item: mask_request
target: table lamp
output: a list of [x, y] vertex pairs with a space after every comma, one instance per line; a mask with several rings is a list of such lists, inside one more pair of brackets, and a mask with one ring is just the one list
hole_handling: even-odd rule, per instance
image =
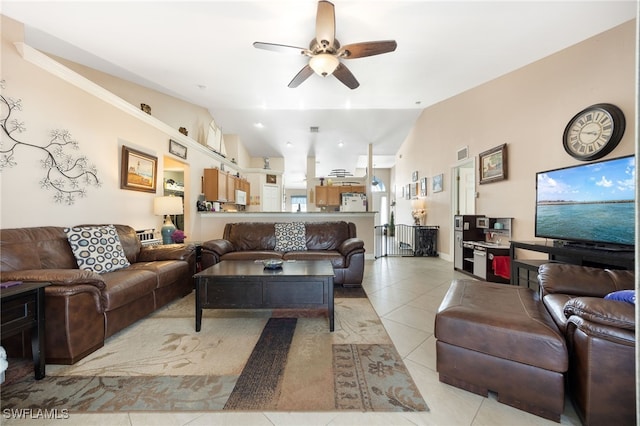
[[411, 199], [412, 215], [414, 219], [414, 223], [417, 227], [423, 224], [423, 221], [426, 216], [426, 200], [419, 198], [417, 198], [412, 200]]
[[165, 216], [165, 222], [161, 229], [161, 232], [163, 240], [163, 244], [172, 244], [171, 234], [176, 230], [176, 228], [171, 219], [171, 215], [183, 214], [183, 203], [182, 198], [173, 196], [163, 196], [154, 198], [154, 214], [157, 215]]

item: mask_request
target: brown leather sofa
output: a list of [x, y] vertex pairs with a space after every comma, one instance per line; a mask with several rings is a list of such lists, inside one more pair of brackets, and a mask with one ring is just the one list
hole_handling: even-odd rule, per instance
[[634, 289], [635, 282], [633, 270], [609, 270], [558, 263], [540, 265], [538, 278], [543, 302], [566, 338], [569, 354], [568, 391], [578, 414], [585, 425], [636, 425], [635, 342], [635, 306], [631, 303], [603, 299], [606, 294], [621, 290]]
[[[130, 266], [125, 268], [102, 274], [79, 269], [63, 227], [43, 227], [6, 229], [0, 230], [0, 280], [45, 281], [52, 283], [45, 290], [46, 346], [46, 362], [54, 364], [72, 364], [103, 346], [105, 339], [141, 319], [172, 300], [188, 294], [193, 290], [192, 276], [195, 270], [195, 251], [193, 246], [175, 245], [143, 247], [134, 229], [124, 225], [114, 225]], [[2, 342], [11, 356], [28, 356], [24, 353], [13, 355], [12, 350], [21, 350], [20, 346], [29, 347], [21, 342]]]
[[436, 365], [440, 381], [486, 397], [490, 391], [496, 393], [498, 401], [545, 418], [559, 422], [564, 409], [565, 395], [565, 374], [568, 368], [567, 343], [535, 292], [528, 288], [464, 279], [452, 282], [437, 312], [435, 322], [436, 352], [437, 356]]
[[306, 233], [306, 250], [284, 252], [275, 250], [276, 244], [275, 224], [271, 222], [258, 222], [230, 223], [226, 224], [222, 238], [208, 241], [202, 244], [201, 264], [203, 269], [213, 265], [223, 260], [257, 260], [272, 259], [295, 260], [320, 260], [325, 259], [331, 261], [335, 273], [334, 284], [349, 286], [361, 286], [364, 270], [364, 241], [356, 237], [356, 227], [354, 223], [342, 221], [336, 222], [311, 222], [305, 223]]

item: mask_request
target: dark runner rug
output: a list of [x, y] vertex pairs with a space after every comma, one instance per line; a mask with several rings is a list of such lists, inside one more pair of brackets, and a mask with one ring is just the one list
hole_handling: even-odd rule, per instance
[[287, 357], [297, 322], [296, 318], [271, 318], [267, 323], [232, 392], [224, 407], [225, 410], [266, 410], [275, 408], [282, 378], [287, 361]]

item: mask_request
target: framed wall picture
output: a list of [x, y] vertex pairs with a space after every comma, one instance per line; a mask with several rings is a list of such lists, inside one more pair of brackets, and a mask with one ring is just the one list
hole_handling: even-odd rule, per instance
[[173, 140], [170, 140], [169, 145], [169, 151], [170, 153], [184, 159], [188, 158], [187, 157], [187, 147]]
[[277, 182], [277, 176], [273, 174], [267, 174], [266, 177], [266, 183], [271, 184], [276, 184]]
[[409, 200], [411, 197], [411, 184], [406, 184], [405, 187], [405, 192], [404, 190], [405, 195], [405, 199]]
[[504, 144], [483, 152], [479, 154], [479, 165], [480, 179], [479, 183], [482, 184], [503, 180], [507, 178], [507, 144]]
[[157, 157], [123, 146], [121, 158], [121, 183], [120, 188], [123, 189], [154, 193], [156, 192], [157, 170]]
[[419, 188], [419, 183], [417, 182], [410, 184], [410, 198], [416, 198], [418, 194]]
[[414, 171], [412, 174], [412, 182], [417, 182], [418, 180], [418, 171]]
[[425, 177], [420, 180], [420, 196], [427, 196], [427, 178]]
[[443, 174], [435, 175], [432, 179], [432, 191], [435, 193], [444, 191], [443, 190]]

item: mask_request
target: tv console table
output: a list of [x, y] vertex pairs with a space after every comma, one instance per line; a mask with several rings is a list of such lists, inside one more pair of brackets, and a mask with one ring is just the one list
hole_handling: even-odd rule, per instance
[[[511, 241], [510, 247], [511, 277], [511, 285], [520, 285], [523, 278], [529, 288], [533, 282], [537, 288], [537, 274], [538, 268], [541, 264], [551, 262], [559, 262], [600, 268], [633, 270], [635, 262], [635, 253], [631, 251], [613, 251], [601, 249], [570, 246], [563, 245], [553, 240], [540, 240], [536, 241]], [[516, 249], [545, 253], [549, 255], [547, 259], [518, 259], [516, 255]], [[535, 276], [531, 277], [532, 272]]]

